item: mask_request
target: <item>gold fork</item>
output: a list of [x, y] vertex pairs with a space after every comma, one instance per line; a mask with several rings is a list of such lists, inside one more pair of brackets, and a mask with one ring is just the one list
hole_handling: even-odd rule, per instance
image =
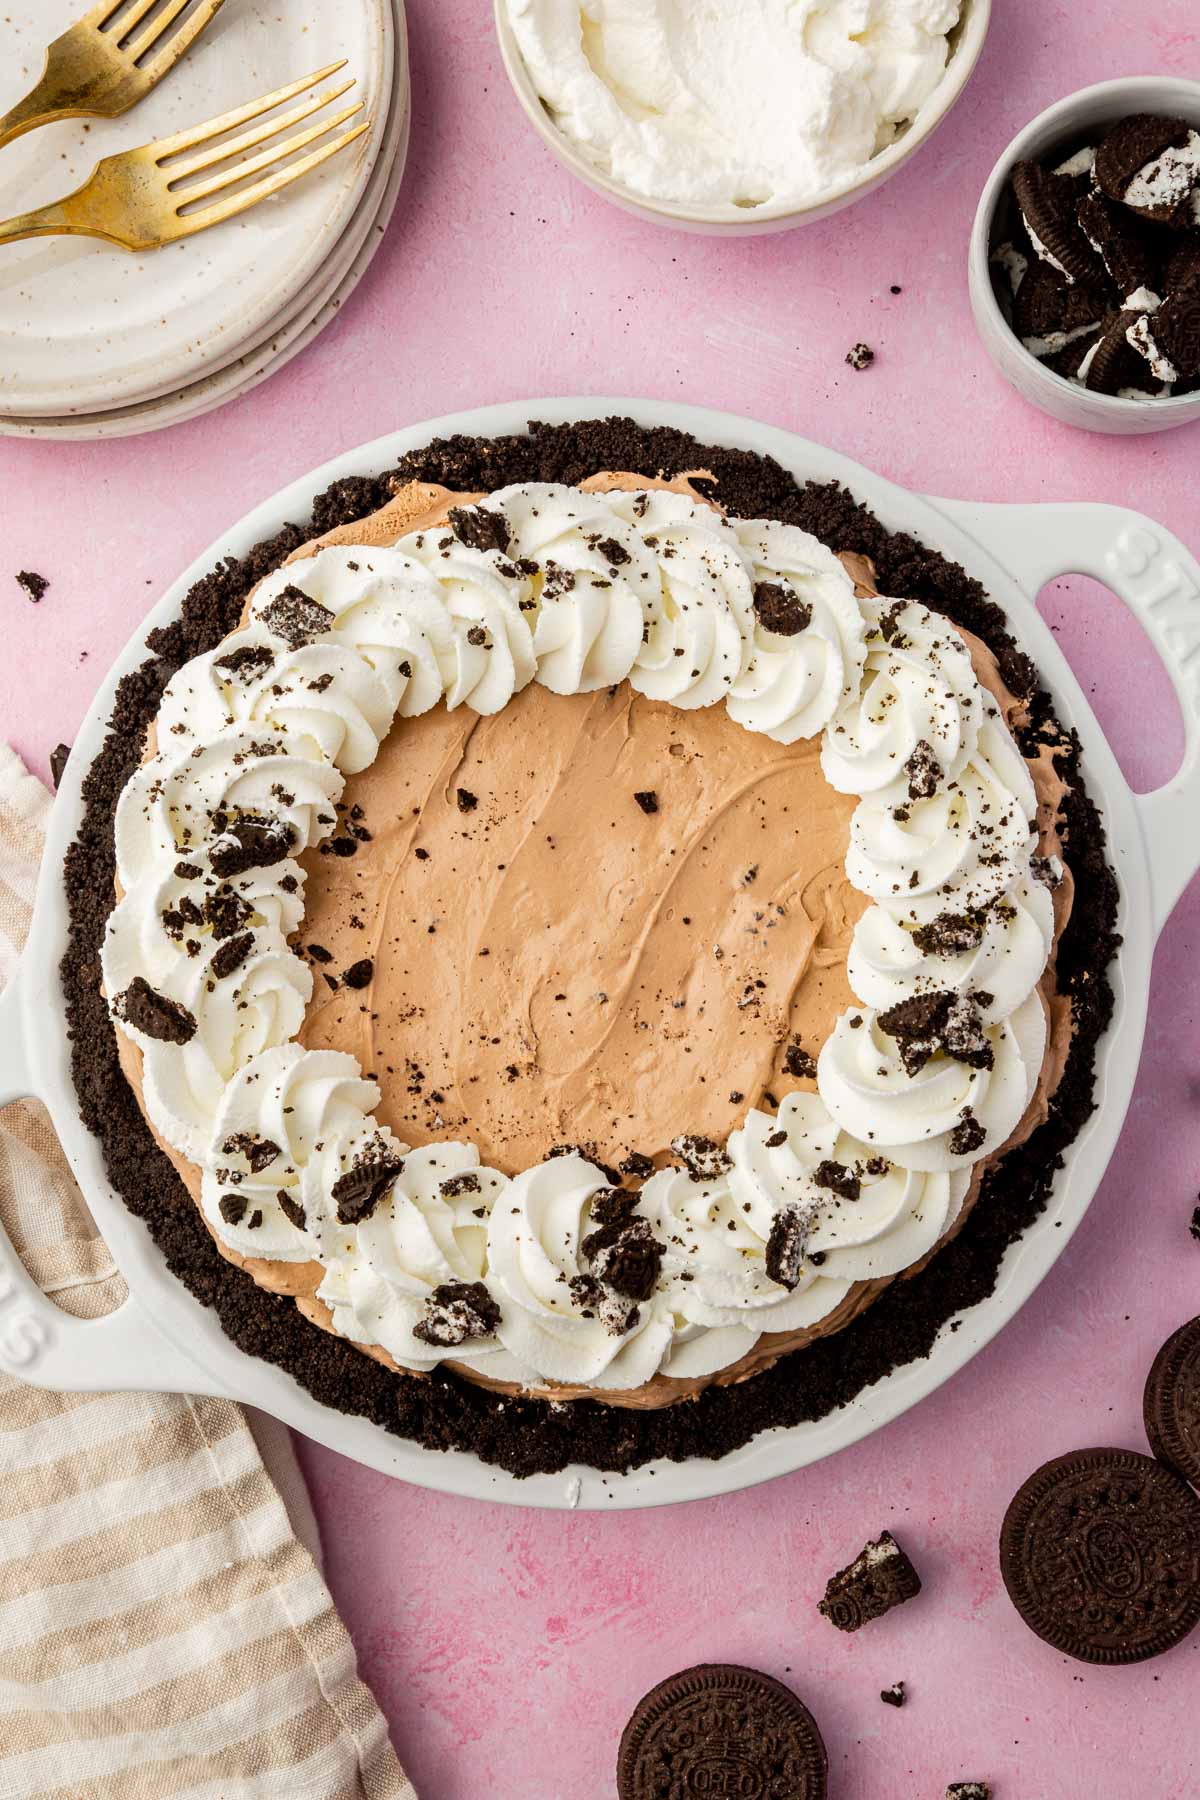
[[[362, 102], [352, 104], [273, 145], [268, 141], [321, 111], [354, 86], [354, 78], [314, 95], [279, 117], [264, 116], [346, 66], [344, 60], [191, 129], [159, 141], [103, 159], [83, 185], [63, 199], [0, 224], [0, 244], [37, 236], [68, 234], [91, 236], [137, 253], [157, 248], [233, 217], [293, 183], [345, 148], [370, 128], [368, 118], [294, 161], [287, 161], [362, 111]], [[260, 117], [264, 121], [230, 140], [225, 134]], [[260, 144], [269, 145], [257, 154], [235, 161]], [[218, 171], [203, 180], [191, 179], [209, 168]], [[248, 187], [240, 185], [255, 176], [262, 176]]]
[[48, 47], [43, 74], [35, 88], [9, 112], [0, 116], [0, 148], [26, 132], [55, 119], [81, 116], [116, 117], [142, 99], [174, 66], [220, 10], [225, 0], [201, 0], [172, 36], [168, 36], [191, 0], [172, 0], [138, 32], [138, 28], [160, 0], [103, 0]]

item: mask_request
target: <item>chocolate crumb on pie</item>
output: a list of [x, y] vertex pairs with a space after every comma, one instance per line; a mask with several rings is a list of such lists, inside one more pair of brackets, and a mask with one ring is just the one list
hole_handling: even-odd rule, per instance
[[717, 1178], [730, 1167], [730, 1158], [725, 1149], [706, 1136], [688, 1134], [671, 1139], [670, 1147], [682, 1160], [692, 1180], [698, 1182]]
[[758, 581], [753, 588], [753, 607], [760, 624], [766, 629], [782, 636], [794, 636], [800, 634], [812, 622], [813, 606], [802, 599], [789, 584]]
[[281, 1154], [280, 1145], [244, 1130], [229, 1136], [221, 1143], [221, 1154], [229, 1156], [241, 1156], [247, 1163], [251, 1172], [257, 1175], [269, 1167]]
[[304, 1208], [287, 1190], [282, 1189], [277, 1191], [276, 1198], [281, 1211], [288, 1220], [298, 1229], [303, 1230], [306, 1226], [306, 1214]]
[[214, 873], [224, 879], [245, 873], [254, 868], [273, 867], [291, 854], [292, 838], [290, 827], [282, 823], [247, 816], [235, 820], [214, 843], [209, 854], [209, 862]]
[[447, 1348], [460, 1346], [468, 1341], [492, 1336], [501, 1318], [500, 1308], [483, 1283], [453, 1282], [435, 1287], [426, 1302], [426, 1314], [413, 1327], [413, 1336], [432, 1346]]
[[128, 988], [114, 999], [113, 1010], [119, 1018], [148, 1037], [161, 1042], [180, 1045], [190, 1042], [197, 1029], [197, 1020], [186, 1007], [152, 988], [145, 978], [139, 975], [133, 978]]
[[939, 914], [929, 923], [915, 928], [912, 934], [915, 947], [926, 955], [952, 956], [965, 953], [977, 948], [982, 943], [985, 930], [984, 918], [978, 914], [954, 914], [948, 912]]
[[359, 1161], [334, 1182], [331, 1193], [341, 1223], [356, 1224], [370, 1216], [403, 1170], [404, 1163], [401, 1157], [372, 1154]]
[[908, 779], [907, 793], [911, 800], [929, 799], [936, 793], [941, 777], [941, 766], [931, 745], [925, 739], [919, 739], [903, 767]]
[[447, 515], [455, 537], [466, 546], [482, 551], [494, 550], [503, 553], [509, 549], [511, 535], [507, 522], [501, 514], [481, 505], [466, 507], [452, 507]]
[[344, 971], [341, 978], [344, 985], [355, 991], [370, 985], [374, 975], [374, 961], [369, 958], [362, 958], [354, 963]]
[[787, 1075], [800, 1079], [815, 1079], [817, 1074], [817, 1064], [815, 1058], [808, 1052], [803, 1049], [798, 1039], [793, 1038], [786, 1050], [782, 1069]]
[[235, 1193], [227, 1193], [219, 1197], [218, 1210], [223, 1220], [232, 1225], [239, 1224], [246, 1214], [248, 1203], [244, 1197]]
[[653, 1159], [637, 1151], [630, 1151], [619, 1165], [620, 1173], [637, 1180], [644, 1181], [650, 1178], [655, 1172]]
[[328, 632], [334, 623], [334, 613], [293, 584], [285, 587], [279, 595], [264, 608], [260, 616], [269, 631], [283, 640], [291, 650], [296, 651]]
[[970, 1106], [965, 1106], [959, 1116], [959, 1122], [948, 1135], [947, 1144], [952, 1156], [970, 1156], [983, 1145], [987, 1135], [986, 1129], [974, 1114]]
[[466, 814], [474, 811], [478, 805], [478, 797], [471, 791], [461, 786], [456, 789], [456, 801], [459, 812]]
[[913, 996], [878, 1014], [877, 1020], [880, 1030], [897, 1041], [901, 1060], [907, 1074], [914, 1077], [938, 1051], [977, 1069], [992, 1069], [995, 1056], [984, 1028], [978, 1005], [972, 996], [943, 990]]
[[641, 810], [648, 815], [656, 814], [659, 810], [659, 803], [657, 793], [653, 790], [643, 790], [634, 792], [634, 799]]
[[255, 645], [243, 645], [214, 660], [214, 667], [223, 670], [247, 683], [274, 664], [274, 654], [267, 646]]
[[237, 971], [248, 958], [254, 943], [253, 932], [246, 932], [223, 940], [213, 956], [209, 966], [218, 979], [223, 979]]
[[826, 1159], [818, 1164], [813, 1175], [814, 1185], [829, 1190], [847, 1201], [857, 1201], [861, 1196], [861, 1179], [858, 1174], [837, 1161]]
[[765, 1258], [765, 1267], [768, 1278], [791, 1291], [798, 1284], [812, 1227], [813, 1217], [811, 1209], [794, 1206], [785, 1208], [775, 1216], [767, 1242]]
[[852, 1632], [920, 1593], [921, 1581], [911, 1562], [891, 1533], [884, 1530], [876, 1540], [869, 1541], [853, 1562], [830, 1577], [818, 1610], [841, 1631]]

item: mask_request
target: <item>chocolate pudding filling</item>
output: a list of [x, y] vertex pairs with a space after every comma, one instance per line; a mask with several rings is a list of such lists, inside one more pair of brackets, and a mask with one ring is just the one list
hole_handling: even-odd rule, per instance
[[[289, 528], [240, 563], [229, 561], [190, 593], [179, 623], [151, 636], [152, 660], [122, 683], [110, 737], [84, 783], [87, 810], [67, 871], [72, 915], [71, 946], [64, 962], [75, 1073], [84, 1119], [102, 1140], [112, 1181], [149, 1225], [171, 1265], [240, 1346], [287, 1368], [324, 1403], [369, 1417], [428, 1446], [469, 1448], [518, 1474], [561, 1468], [571, 1461], [629, 1469], [652, 1457], [720, 1456], [769, 1425], [815, 1419], [898, 1364], [927, 1353], [941, 1322], [991, 1290], [1004, 1248], [1040, 1212], [1061, 1153], [1091, 1110], [1093, 1048], [1112, 1010], [1104, 969], [1114, 945], [1115, 888], [1103, 857], [1103, 830], [1080, 783], [1077, 747], [1056, 721], [1002, 615], [966, 574], [910, 539], [887, 533], [838, 486], [799, 488], [775, 463], [616, 419], [499, 440], [452, 439], [374, 480], [342, 481], [318, 500], [310, 526]], [[984, 1174], [981, 1195], [957, 1236], [917, 1273], [893, 1282], [868, 1312], [734, 1387], [706, 1387], [694, 1403], [644, 1413], [616, 1411], [588, 1399], [551, 1409], [539, 1401], [505, 1401], [441, 1369], [425, 1380], [384, 1369], [262, 1294], [247, 1274], [223, 1261], [177, 1175], [156, 1147], [116, 1061], [118, 1052], [99, 988], [97, 952], [113, 886], [112, 817], [164, 688], [179, 665], [213, 646], [237, 624], [248, 591], [302, 543], [379, 509], [410, 480], [481, 493], [513, 481], [578, 482], [604, 468], [660, 470], [667, 476], [706, 467], [716, 494], [732, 514], [780, 519], [875, 562], [881, 589], [922, 601], [986, 642], [1008, 687], [1025, 702], [1019, 736], [1026, 757], [1041, 757], [1066, 784], [1059, 829], [1075, 880], [1074, 906], [1057, 949], [1057, 989], [1070, 1002], [1074, 1027], [1062, 1080], [1029, 1140]], [[712, 831], [730, 792], [744, 821], [794, 751], [616, 691], [566, 700], [533, 686], [491, 720], [436, 710], [385, 742], [380, 779], [393, 744], [407, 779], [425, 783], [419, 831], [405, 836], [404, 810], [372, 817], [373, 770], [356, 783], [357, 846], [346, 858], [315, 859], [304, 936], [328, 956], [336, 987], [305, 1029], [320, 1034], [321, 1019], [354, 1008], [353, 1030], [377, 1032], [369, 1059], [365, 1041], [357, 1053], [379, 1075], [396, 1116], [391, 1122], [408, 1141], [427, 1141], [468, 1118], [483, 1146], [527, 1128], [530, 1146], [496, 1156], [501, 1167], [544, 1155], [564, 1116], [590, 1108], [591, 1136], [626, 1159], [660, 1152], [675, 1130], [718, 1136], [777, 1076], [768, 1068], [742, 1068], [737, 1044], [703, 1044], [704, 981], [695, 990], [696, 1014], [674, 1045], [680, 1066], [720, 1068], [676, 1119], [637, 1119], [636, 1081], [618, 1096], [598, 1092], [589, 1078], [597, 1043], [629, 1033], [625, 1067], [636, 1069], [638, 1006], [660, 1008], [665, 1031], [695, 976], [717, 974], [695, 956], [713, 924], [713, 909], [753, 907], [755, 889], [791, 860], [791, 847], [764, 843], [762, 853], [721, 857]], [[486, 941], [497, 898], [519, 880], [542, 892], [561, 851], [520, 836], [529, 743], [539, 754], [532, 765], [544, 803], [582, 740], [608, 746], [587, 848], [606, 833], [647, 877], [646, 909], [629, 920], [638, 944], [660, 938], [647, 966], [597, 927], [598, 963], [526, 971], [518, 995], [536, 1024], [550, 1079], [541, 1111], [530, 1107], [518, 1061], [504, 1039], [510, 995], [496, 957], [511, 971], [520, 945]], [[393, 991], [412, 990], [396, 1004], [424, 1008], [422, 1059], [430, 1064], [416, 1094], [379, 1063], [396, 1032], [361, 1017], [371, 998], [365, 983], [339, 978], [366, 964], [373, 972], [404, 953], [421, 905], [453, 916], [448, 944], [429, 943], [454, 963], [480, 1015], [479, 1041], [449, 1040], [432, 1002], [437, 976], [414, 962]], [[812, 932], [780, 954], [781, 984], [810, 989], [823, 966], [830, 1017], [847, 1003], [838, 933], [853, 924], [832, 899], [798, 911]], [[321, 915], [321, 875], [331, 894], [353, 895], [356, 874], [390, 866], [405, 870], [383, 905]], [[662, 917], [669, 850], [690, 847], [677, 917], [704, 921], [692, 941]], [[704, 757], [700, 816], [672, 819], [672, 770]], [[591, 915], [574, 874], [552, 877], [572, 897], [565, 929], [577, 945]], [[782, 1058], [792, 1036], [817, 1048], [824, 1030], [780, 1017]], [[453, 905], [455, 856], [471, 906]], [[462, 1095], [487, 1086], [490, 1110]], [[606, 892], [603, 849], [592, 882]], [[814, 953], [831, 932], [829, 963]]]

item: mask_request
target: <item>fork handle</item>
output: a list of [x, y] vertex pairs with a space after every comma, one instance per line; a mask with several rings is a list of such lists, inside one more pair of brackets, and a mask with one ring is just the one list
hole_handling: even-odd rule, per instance
[[99, 236], [103, 234], [91, 231], [77, 219], [70, 217], [62, 202], [56, 202], [0, 223], [0, 245], [40, 236], [68, 234]]
[[7, 112], [0, 116], [0, 150], [25, 133], [64, 115], [61, 104], [52, 104], [44, 76], [35, 88]]

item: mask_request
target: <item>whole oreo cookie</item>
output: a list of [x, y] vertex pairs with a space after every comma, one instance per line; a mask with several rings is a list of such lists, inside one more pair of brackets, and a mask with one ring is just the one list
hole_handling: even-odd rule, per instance
[[1087, 282], [1103, 281], [1105, 273], [1101, 261], [1082, 231], [1077, 216], [1079, 185], [1075, 177], [1051, 172], [1032, 160], [1016, 163], [1012, 176], [1013, 193], [1035, 252], [1072, 281]]
[[796, 1695], [779, 1681], [757, 1671], [736, 1665], [702, 1664], [683, 1671], [658, 1684], [638, 1704], [623, 1733], [618, 1754], [617, 1780], [619, 1800], [691, 1800], [691, 1796], [744, 1796], [746, 1800], [824, 1800], [827, 1786], [827, 1754], [815, 1721]]
[[1181, 1327], [1161, 1348], [1150, 1371], [1144, 1392], [1143, 1413], [1147, 1435], [1155, 1454], [1191, 1482], [1200, 1487], [1200, 1317]]
[[[1187, 145], [1192, 130], [1187, 120], [1148, 114], [1133, 114], [1121, 121], [1099, 144], [1095, 162], [1095, 177], [1098, 187], [1113, 200], [1135, 208], [1146, 217], [1167, 224], [1184, 223], [1190, 186], [1183, 174], [1173, 184], [1169, 167], [1162, 167], [1157, 178], [1152, 174], [1169, 151], [1181, 149]], [[1164, 196], [1158, 200], [1140, 194], [1134, 180], [1144, 173], [1151, 178], [1146, 187]]]
[[1177, 1474], [1152, 1458], [1121, 1449], [1097, 1448], [1078, 1451], [1048, 1462], [1025, 1481], [1007, 1510], [1000, 1535], [1000, 1565], [1005, 1587], [1026, 1625], [1047, 1643], [1081, 1661], [1106, 1665], [1139, 1662], [1171, 1649], [1200, 1622], [1200, 1499]]

